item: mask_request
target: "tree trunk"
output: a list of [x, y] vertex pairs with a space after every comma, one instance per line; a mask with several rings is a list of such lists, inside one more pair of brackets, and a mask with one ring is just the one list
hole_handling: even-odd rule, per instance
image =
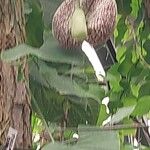
[[150, 0], [145, 0], [144, 2], [147, 15], [147, 16], [150, 20]]
[[[26, 62], [26, 58], [23, 58], [19, 61], [22, 65], [21, 69], [25, 79], [17, 81], [18, 73], [18, 68], [19, 68], [16, 64], [16, 66], [0, 61], [0, 144], [5, 144], [5, 142], [9, 127], [12, 127], [18, 131], [18, 133], [15, 145], [15, 149], [20, 149], [18, 150], [25, 149], [31, 149], [31, 125], [30, 127], [31, 119], [31, 111], [30, 98], [28, 94], [26, 81], [28, 81], [28, 67]], [[0, 52], [4, 51], [4, 50], [15, 46], [25, 41], [25, 28], [23, 0], [0, 0]]]

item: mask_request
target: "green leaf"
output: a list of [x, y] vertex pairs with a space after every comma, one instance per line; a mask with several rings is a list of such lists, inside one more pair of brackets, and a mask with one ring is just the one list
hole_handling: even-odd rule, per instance
[[150, 96], [145, 96], [143, 97], [142, 97], [139, 99], [137, 104], [132, 114], [134, 116], [143, 116], [143, 115], [148, 113], [150, 110]]
[[131, 145], [122, 145], [120, 150], [133, 150], [133, 146]]
[[3, 52], [1, 52], [1, 60], [7, 62], [9, 62], [17, 60], [24, 56], [29, 55], [29, 54], [36, 55], [36, 56], [40, 55], [40, 52], [37, 50], [39, 49], [37, 49], [25, 44], [21, 44], [13, 48], [7, 50]]
[[70, 125], [76, 127], [79, 125], [77, 124], [85, 124], [87, 122], [91, 125], [95, 125], [97, 120], [98, 114], [100, 108], [100, 104], [97, 104], [99, 103], [95, 101], [90, 99], [88, 99], [90, 100], [81, 98], [75, 97], [77, 98], [73, 97], [70, 98], [70, 95], [69, 98], [71, 103], [71, 107], [69, 111], [68, 118], [69, 116], [69, 121], [68, 125]]
[[50, 0], [52, 1], [48, 0], [40, 0], [43, 10], [43, 15], [44, 25], [49, 28], [49, 25], [51, 29], [51, 27], [52, 19], [54, 14], [56, 10], [60, 5], [62, 2], [63, 1], [57, 0]]
[[138, 97], [139, 93], [139, 90], [141, 86], [140, 84], [136, 85], [135, 84], [131, 84], [131, 89], [133, 96]]
[[69, 145], [69, 146], [62, 144], [58, 143], [54, 143], [54, 144], [51, 143], [49, 144], [45, 146], [43, 146], [45, 147], [41, 149], [44, 150], [51, 150], [49, 149], [54, 150], [69, 150], [74, 149], [72, 148], [74, 147]]
[[139, 95], [138, 96], [139, 98], [147, 95], [147, 96], [150, 95], [150, 81], [148, 81], [142, 85], [139, 90]]
[[[150, 28], [149, 21], [146, 21], [146, 23], [145, 21], [142, 29], [140, 33], [140, 38], [143, 39], [141, 40], [146, 39], [146, 41], [147, 45], [148, 44], [150, 43], [148, 42], [147, 41], [149, 41], [150, 39], [148, 39], [148, 38], [150, 34], [149, 30], [150, 32]], [[144, 6], [144, 8], [145, 8], [145, 7]]]
[[28, 44], [35, 47], [40, 47], [42, 45], [43, 41], [43, 37], [44, 25], [42, 17], [43, 17], [43, 14], [41, 6], [39, 0], [26, 0], [26, 3], [30, 6], [28, 7], [32, 10], [26, 17], [26, 28], [27, 44]]
[[77, 143], [71, 146], [71, 145], [59, 144], [58, 143], [54, 144], [50, 144], [44, 147], [42, 150], [50, 150], [48, 149], [57, 150], [100, 150], [98, 149], [107, 150], [119, 150], [119, 140], [117, 132], [114, 131], [94, 131], [95, 128], [97, 130], [97, 128], [91, 127], [92, 128], [84, 127], [84, 129], [83, 133], [82, 130], [83, 128], [79, 128], [79, 139]]
[[58, 46], [51, 33], [49, 33], [49, 37], [48, 35], [46, 42], [45, 40], [44, 43], [40, 48], [34, 48], [28, 45], [24, 44], [19, 45], [15, 47], [5, 51], [1, 53], [1, 59], [4, 61], [9, 62], [14, 61], [22, 57], [30, 54], [47, 61], [60, 63], [64, 63], [80, 65], [83, 64], [82, 60], [82, 56], [78, 53], [71, 52], [63, 50]]
[[119, 44], [120, 44], [120, 43], [122, 40], [127, 30], [127, 25], [125, 23], [125, 19], [127, 19], [123, 16], [122, 15], [118, 22], [117, 26], [118, 36], [116, 38], [116, 43]]
[[146, 61], [150, 66], [150, 49], [149, 51], [150, 45], [150, 39], [149, 39], [147, 40], [146, 40], [143, 46], [146, 51], [147, 55], [146, 53], [145, 59]]
[[73, 102], [73, 98], [71, 98], [67, 96], [63, 96], [61, 95], [53, 89], [52, 88], [42, 87], [44, 86], [36, 82], [36, 80], [30, 76], [30, 87], [31, 91], [35, 98], [35, 99], [38, 106], [38, 110], [32, 99], [32, 110], [37, 114], [39, 115], [39, 109], [47, 122], [54, 123], [60, 123], [61, 119], [62, 120], [64, 112], [63, 106], [64, 102], [64, 100], [68, 100], [69, 101], [70, 109], [69, 107], [68, 121], [69, 119], [67, 126], [75, 127], [79, 124], [86, 124], [84, 123], [88, 121], [88, 124], [94, 125], [96, 123], [97, 117], [99, 110], [99, 104], [96, 102], [97, 101], [78, 98], [76, 98]]
[[97, 125], [100, 126], [101, 126], [104, 120], [106, 120], [109, 115], [108, 115], [106, 111], [106, 107], [103, 103], [100, 107], [99, 116], [98, 115]]
[[98, 149], [103, 150], [119, 150], [119, 145], [120, 145], [119, 141], [118, 132], [114, 131], [93, 131], [99, 128], [92, 127], [86, 128], [83, 127], [83, 128], [79, 126], [79, 139], [80, 139], [77, 144], [77, 149], [84, 150], [100, 150]]
[[[150, 71], [146, 68], [141, 68], [140, 66], [140, 68], [134, 65], [132, 66], [134, 67], [132, 67], [130, 72], [128, 76], [129, 77], [131, 78], [131, 82], [136, 85], [135, 86], [139, 85], [137, 84], [143, 84], [143, 80], [144, 82], [143, 78], [144, 79], [148, 76], [150, 75]], [[141, 64], [137, 64], [138, 66]]]
[[129, 107], [124, 107], [117, 110], [119, 111], [115, 112], [117, 113], [113, 115], [110, 123], [113, 124], [118, 123], [124, 119], [124, 118], [129, 116], [133, 111], [135, 107], [136, 106], [127, 106]]
[[116, 101], [118, 103], [120, 99], [120, 97], [122, 93], [121, 91], [119, 92], [114, 92], [110, 91], [109, 97], [110, 101]]
[[64, 137], [65, 139], [69, 139], [73, 137], [74, 131], [69, 129], [66, 129], [64, 132]]
[[24, 13], [25, 15], [29, 15], [32, 11], [32, 8], [29, 4], [28, 0], [25, 0], [24, 3]]
[[102, 89], [99, 85], [95, 84], [89, 84], [89, 86], [88, 93], [92, 95], [94, 95], [100, 99], [98, 100], [102, 100], [105, 96], [105, 92], [104, 89]]
[[[41, 85], [34, 81], [31, 81], [30, 79], [30, 86], [31, 92], [34, 97], [32, 97], [32, 109], [42, 120], [43, 118], [47, 121], [45, 122], [58, 122], [62, 119], [63, 115], [63, 109], [62, 104], [64, 100], [64, 97], [58, 94], [55, 90], [42, 87]], [[54, 115], [51, 115], [52, 114]]]
[[40, 50], [42, 54], [42, 55], [41, 59], [42, 58], [45, 60], [50, 60], [51, 58], [51, 61], [56, 62], [72, 64], [77, 65], [83, 65], [83, 60], [82, 55], [80, 51], [76, 49], [72, 49], [70, 50], [61, 48], [58, 44], [56, 40], [53, 38], [52, 33], [46, 32], [45, 34], [45, 38], [44, 43], [41, 47]]
[[127, 76], [127, 75], [129, 72], [132, 66], [132, 56], [130, 52], [127, 54], [126, 52], [126, 57], [124, 61], [122, 62], [118, 68], [119, 73], [123, 76]]
[[53, 88], [62, 95], [72, 95], [84, 98], [91, 98], [99, 102], [102, 100], [100, 99], [104, 97], [104, 90], [103, 90], [99, 87], [95, 85], [89, 85], [89, 90], [85, 90], [82, 88], [81, 88], [79, 84], [78, 84], [69, 77], [64, 76], [62, 75], [58, 75], [56, 69], [50, 67], [45, 64], [46, 63], [40, 62], [39, 65], [39, 71], [36, 75], [35, 72], [31, 72], [31, 75], [34, 79], [36, 76], [36, 79], [40, 79], [39, 83], [40, 82], [42, 81], [40, 80], [44, 80], [45, 83], [48, 83], [51, 88]]
[[117, 48], [117, 55], [116, 56], [118, 61], [121, 62], [123, 61], [125, 57], [126, 47], [125, 46], [121, 46]]
[[122, 99], [123, 105], [126, 107], [131, 106], [135, 106], [137, 103], [137, 99], [134, 97], [126, 97]]
[[116, 0], [118, 8], [118, 13], [126, 16], [127, 15], [129, 15], [131, 13], [132, 9], [130, 5], [131, 4], [131, 0]]
[[138, 17], [139, 5], [139, 0], [138, 1], [132, 0], [131, 4], [132, 10], [131, 15], [136, 19]]
[[1, 60], [8, 62], [14, 61], [21, 58], [21, 57], [31, 54], [35, 54], [37, 53], [37, 49], [32, 47], [25, 44], [21, 44], [13, 48], [7, 50], [1, 53]]
[[107, 75], [107, 80], [109, 81], [110, 87], [113, 92], [119, 92], [121, 89], [122, 91], [122, 89], [119, 83], [121, 80], [121, 76], [119, 72], [118, 73], [118, 68], [119, 64], [115, 64], [117, 65], [114, 65], [108, 70]]
[[125, 129], [120, 131], [123, 136], [130, 136], [128, 135], [134, 136], [136, 133], [136, 129], [132, 129], [128, 128], [127, 130], [127, 128]]

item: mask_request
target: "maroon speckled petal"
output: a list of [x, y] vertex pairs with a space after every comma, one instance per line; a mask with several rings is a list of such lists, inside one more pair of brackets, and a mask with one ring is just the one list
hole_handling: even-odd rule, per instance
[[[117, 10], [116, 4], [115, 0], [83, 0], [83, 8], [86, 15], [87, 24], [88, 32], [88, 36], [87, 41], [93, 45], [96, 45], [100, 44], [104, 42], [110, 37], [114, 30], [116, 20]], [[78, 46], [82, 43], [77, 41], [71, 36], [71, 34], [69, 24], [70, 18], [74, 12], [75, 4], [74, 0], [65, 0], [59, 7], [56, 11], [53, 17], [52, 26], [53, 24], [53, 32], [55, 37], [58, 41], [61, 46], [67, 48], [74, 48]]]

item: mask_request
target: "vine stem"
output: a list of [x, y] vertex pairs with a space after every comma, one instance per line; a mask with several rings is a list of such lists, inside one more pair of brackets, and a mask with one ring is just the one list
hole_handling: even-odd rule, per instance
[[[80, 126], [80, 131], [86, 132], [86, 131], [90, 132], [88, 131], [105, 131], [118, 130], [122, 130], [133, 129], [142, 128], [146, 128], [150, 127], [150, 126], [146, 125], [142, 125], [137, 123], [133, 124], [129, 124], [123, 125], [114, 125], [110, 126], [112, 125], [108, 126], [94, 127], [87, 127], [89, 126], [85, 127], [87, 126], [81, 127]], [[75, 130], [79, 129], [76, 127], [70, 127], [72, 128], [67, 128], [64, 130], [69, 130], [67, 129], [71, 130]]]

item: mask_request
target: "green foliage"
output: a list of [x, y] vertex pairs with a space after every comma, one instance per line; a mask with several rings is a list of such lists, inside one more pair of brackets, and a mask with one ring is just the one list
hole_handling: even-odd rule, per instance
[[98, 117], [99, 116], [97, 120], [97, 125], [100, 126], [102, 125], [103, 121], [105, 121], [109, 115], [108, 115], [106, 106], [103, 104], [102, 103], [99, 113]]
[[148, 113], [150, 110], [150, 104], [149, 99], [150, 101], [150, 96], [144, 96], [142, 97], [138, 100], [138, 101], [136, 106], [132, 114], [132, 115], [137, 116], [143, 116], [143, 115]]
[[69, 145], [63, 144], [57, 144], [59, 143], [54, 144], [50, 144], [44, 147], [43, 150], [53, 149], [54, 150], [76, 150], [74, 149], [83, 150], [89, 150], [93, 149], [96, 150], [100, 149], [107, 150], [119, 150], [119, 144], [117, 132], [113, 131], [107, 132], [109, 131], [91, 131], [97, 128], [89, 127], [84, 127], [84, 130], [86, 131], [82, 131], [82, 128], [79, 128], [79, 138], [78, 143], [72, 146], [68, 144]]
[[52, 36], [52, 34], [48, 32], [49, 33], [45, 33], [45, 40], [43, 44], [40, 48], [35, 48], [30, 46], [26, 44], [22, 44], [15, 47], [11, 49], [4, 52], [2, 52], [1, 57], [2, 60], [7, 62], [11, 62], [16, 60], [23, 56], [31, 54], [32, 55], [42, 59], [46, 61], [62, 63], [65, 63], [77, 65], [79, 64], [82, 65], [82, 59], [81, 61], [82, 56], [76, 53], [71, 53], [63, 52], [63, 50], [62, 49], [58, 47], [58, 45]]
[[26, 0], [26, 5], [28, 5], [28, 9], [29, 11], [29, 7], [31, 11], [28, 12], [26, 16], [26, 29], [27, 43], [35, 47], [40, 47], [43, 42], [43, 35], [44, 27], [43, 18], [42, 20], [43, 13], [42, 11], [40, 2], [36, 0]]
[[121, 121], [126, 117], [127, 117], [133, 112], [134, 108], [134, 106], [127, 106], [129, 107], [124, 107], [117, 110], [119, 111], [115, 112], [117, 113], [113, 115], [111, 120], [111, 124], [119, 123]]
[[[59, 75], [56, 69], [49, 66], [45, 63], [41, 61], [38, 61], [31, 64], [30, 65], [30, 72], [31, 82], [30, 80], [31, 86], [31, 90], [35, 96], [36, 99], [41, 109], [43, 109], [42, 112], [43, 114], [46, 113], [44, 116], [50, 116], [45, 120], [51, 121], [53, 122], [55, 118], [59, 119], [56, 121], [61, 121], [61, 116], [63, 119], [63, 112], [62, 104], [63, 104], [65, 100], [69, 100], [71, 102], [70, 113], [74, 113], [74, 114], [75, 116], [70, 116], [76, 120], [78, 120], [73, 117], [75, 117], [77, 112], [76, 112], [78, 109], [78, 115], [80, 115], [85, 114], [83, 119], [82, 117], [81, 117], [83, 121], [80, 122], [85, 124], [86, 120], [92, 123], [93, 122], [88, 119], [92, 119], [96, 115], [95, 113], [99, 110], [98, 106], [104, 96], [104, 90], [99, 88], [100, 87], [95, 84], [90, 84], [85, 89], [79, 84], [69, 76]], [[84, 105], [76, 110], [76, 106], [76, 104], [78, 108], [81, 104]], [[47, 106], [52, 106], [50, 105], [54, 105], [53, 110], [51, 107], [47, 108]], [[54, 115], [56, 112], [57, 117]], [[38, 93], [37, 94], [38, 89], [40, 89]], [[47, 111], [45, 113], [45, 107]], [[87, 111], [87, 114], [84, 112]], [[53, 104], [50, 103], [53, 102]], [[93, 111], [96, 110], [96, 112]], [[91, 118], [89, 116], [90, 114]], [[44, 104], [45, 101], [45, 106]], [[49, 102], [50, 104], [47, 103]], [[74, 105], [72, 104], [75, 103]], [[57, 108], [54, 107], [56, 106]], [[57, 112], [59, 111], [60, 113]], [[53, 114], [52, 116], [50, 115]], [[80, 121], [80, 116], [79, 119]], [[72, 123], [75, 124], [77, 123]]]
[[[142, 0], [116, 0], [118, 7], [117, 25], [114, 34], [114, 39], [117, 52], [117, 58], [118, 62], [114, 64], [108, 69], [106, 78], [109, 82], [110, 90], [105, 92], [103, 88], [97, 81], [92, 68], [89, 62], [80, 49], [68, 50], [61, 48], [53, 37], [51, 32], [51, 27], [52, 17], [57, 8], [62, 2], [58, 0], [26, 0], [25, 4], [26, 26], [27, 42], [16, 47], [1, 53], [1, 60], [16, 65], [19, 63], [19, 58], [20, 58], [28, 54], [30, 82], [30, 89], [32, 101], [32, 107], [34, 114], [32, 119], [33, 131], [34, 133], [41, 132], [42, 127], [48, 130], [51, 137], [55, 131], [50, 129], [50, 124], [56, 124], [56, 127], [65, 131], [61, 133], [64, 138], [62, 142], [66, 143], [66, 139], [72, 140], [70, 133], [79, 132], [79, 140], [72, 143], [62, 144], [56, 142], [53, 144], [51, 143], [42, 149], [58, 149], [83, 149], [90, 150], [92, 149], [115, 150], [119, 149], [124, 150], [133, 149], [131, 145], [124, 144], [124, 137], [131, 134], [135, 135], [135, 129], [130, 129], [129, 126], [125, 129], [118, 129], [121, 136], [118, 136], [118, 131], [101, 131], [97, 130], [110, 115], [111, 119], [107, 125], [119, 124], [123, 126], [130, 125], [134, 123], [131, 118], [142, 117], [150, 112], [150, 29], [150, 21], [145, 14], [145, 8]], [[106, 106], [100, 102], [107, 96], [108, 96], [110, 100], [108, 104], [109, 113], [106, 112]], [[25, 80], [22, 75], [21, 64], [19, 64], [18, 76], [18, 80]], [[79, 124], [97, 126], [92, 128], [84, 127], [84, 131], [77, 128]], [[62, 127], [62, 122], [64, 123]]]
[[[107, 74], [107, 78], [110, 82], [110, 86], [111, 90], [109, 93], [110, 99], [112, 101], [109, 105], [110, 110], [113, 114], [118, 109], [125, 109], [126, 105], [131, 106], [135, 105], [135, 109], [131, 115], [137, 116], [141, 116], [149, 112], [150, 110], [149, 106], [148, 97], [146, 97], [150, 95], [150, 85], [148, 76], [150, 76], [150, 65], [149, 61], [150, 59], [148, 47], [149, 47], [150, 29], [149, 22], [145, 16], [144, 7], [142, 0], [137, 1], [131, 0], [133, 1], [128, 1], [120, 0], [122, 1], [117, 1], [118, 5], [118, 21], [117, 26], [115, 32], [115, 38], [117, 50], [117, 57], [118, 63], [114, 65], [108, 70]], [[143, 97], [147, 99], [147, 101], [143, 103]]]

